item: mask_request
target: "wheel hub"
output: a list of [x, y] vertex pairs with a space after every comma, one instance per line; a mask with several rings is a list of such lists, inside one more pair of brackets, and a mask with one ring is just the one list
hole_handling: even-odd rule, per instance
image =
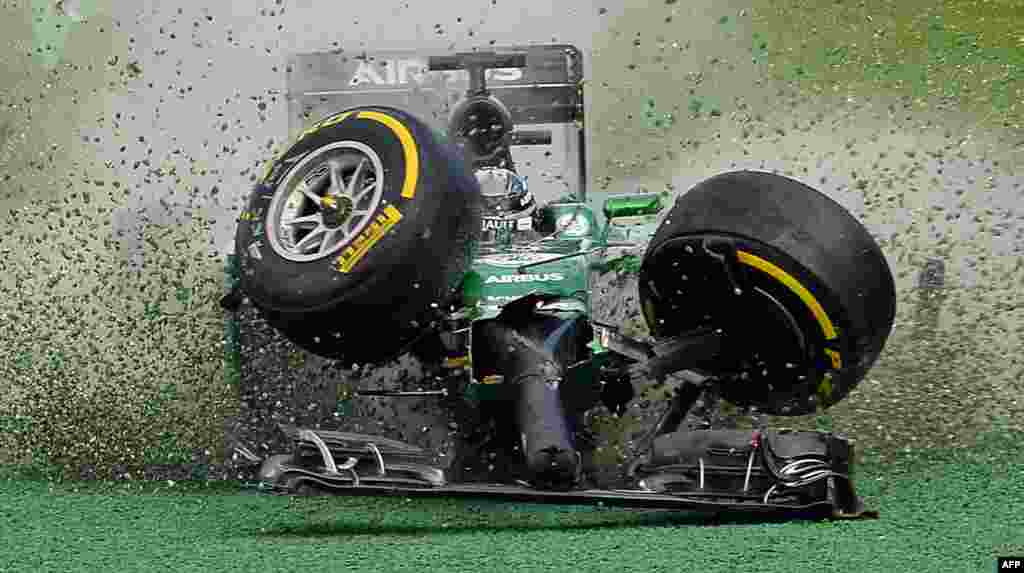
[[280, 257], [293, 262], [310, 262], [331, 256], [345, 248], [366, 228], [382, 201], [384, 170], [380, 156], [367, 145], [354, 141], [339, 141], [323, 147], [311, 153], [294, 167], [275, 192], [268, 210], [267, 239], [273, 249]]
[[722, 328], [729, 340], [730, 356], [734, 363], [718, 374], [734, 377], [739, 383], [722, 387], [723, 397], [738, 405], [754, 405], [765, 412], [780, 412], [784, 405], [792, 405], [793, 396], [813, 395], [814, 388], [808, 380], [815, 380], [819, 369], [816, 343], [810, 337], [815, 334], [813, 318], [802, 301], [783, 284], [762, 271], [742, 266], [724, 249], [729, 237], [709, 235], [691, 235], [663, 243], [648, 261], [642, 284], [649, 294], [642, 295], [648, 305], [659, 304], [660, 311], [647, 317], [649, 323], [658, 324], [669, 334], [704, 328]]
[[351, 216], [354, 209], [354, 203], [349, 197], [343, 196], [336, 197], [329, 195], [323, 197], [321, 205], [322, 209], [321, 213], [323, 224], [329, 229], [334, 230], [346, 224]]

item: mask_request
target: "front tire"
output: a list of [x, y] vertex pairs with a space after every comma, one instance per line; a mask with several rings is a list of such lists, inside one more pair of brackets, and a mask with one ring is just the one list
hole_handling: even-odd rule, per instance
[[479, 186], [459, 154], [423, 122], [400, 110], [377, 106], [353, 108], [324, 119], [307, 132], [273, 164], [253, 192], [237, 227], [236, 248], [241, 264], [241, 287], [270, 324], [299, 346], [324, 357], [362, 363], [386, 361], [423, 331], [453, 298], [470, 258], [479, 228]]

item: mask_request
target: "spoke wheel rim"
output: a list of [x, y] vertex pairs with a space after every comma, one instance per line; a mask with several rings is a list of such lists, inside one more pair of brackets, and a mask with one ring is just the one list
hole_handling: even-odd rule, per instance
[[339, 141], [324, 147], [297, 164], [275, 192], [268, 210], [267, 237], [271, 247], [280, 257], [293, 262], [310, 262], [329, 257], [348, 247], [370, 222], [382, 199], [384, 170], [380, 157], [370, 146], [354, 141]]

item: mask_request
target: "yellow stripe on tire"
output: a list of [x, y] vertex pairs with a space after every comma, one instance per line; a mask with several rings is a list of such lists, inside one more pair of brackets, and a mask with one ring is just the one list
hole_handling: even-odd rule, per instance
[[401, 197], [412, 200], [415, 194], [418, 177], [419, 166], [417, 148], [412, 136], [407, 127], [392, 117], [383, 113], [374, 111], [360, 111], [357, 117], [361, 119], [369, 119], [377, 121], [387, 126], [396, 134], [403, 148], [405, 163], [405, 179], [402, 186]]
[[842, 363], [841, 358], [839, 352], [832, 349], [825, 349], [825, 353], [829, 358], [834, 369], [839, 369], [842, 367]]
[[[739, 260], [768, 274], [783, 284], [798, 296], [811, 311], [820, 326], [827, 340], [834, 340], [837, 336], [835, 328], [824, 309], [811, 292], [792, 276], [774, 264], [753, 254], [742, 251], [736, 251]], [[826, 350], [834, 368], [841, 368], [841, 361], [838, 352]]]

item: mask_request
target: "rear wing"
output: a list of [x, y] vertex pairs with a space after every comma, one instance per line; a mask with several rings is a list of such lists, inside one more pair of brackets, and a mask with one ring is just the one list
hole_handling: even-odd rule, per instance
[[[436, 50], [416, 51], [380, 51], [353, 53], [336, 51], [293, 55], [288, 58], [287, 75], [288, 128], [291, 133], [300, 132], [325, 116], [353, 106], [378, 105], [397, 107], [415, 115], [439, 130], [445, 130], [452, 111], [464, 97], [469, 86], [469, 72], [459, 68], [451, 52]], [[487, 87], [508, 109], [516, 126], [525, 130], [541, 128], [552, 133], [551, 142], [546, 144], [521, 143], [516, 152], [517, 161], [539, 200], [549, 200], [570, 194], [583, 199], [585, 192], [585, 175], [583, 115], [583, 66], [580, 51], [569, 45], [543, 45], [523, 47], [495, 47], [488, 51], [515, 56], [508, 61], [525, 60], [525, 67], [492, 68], [486, 71]]]

